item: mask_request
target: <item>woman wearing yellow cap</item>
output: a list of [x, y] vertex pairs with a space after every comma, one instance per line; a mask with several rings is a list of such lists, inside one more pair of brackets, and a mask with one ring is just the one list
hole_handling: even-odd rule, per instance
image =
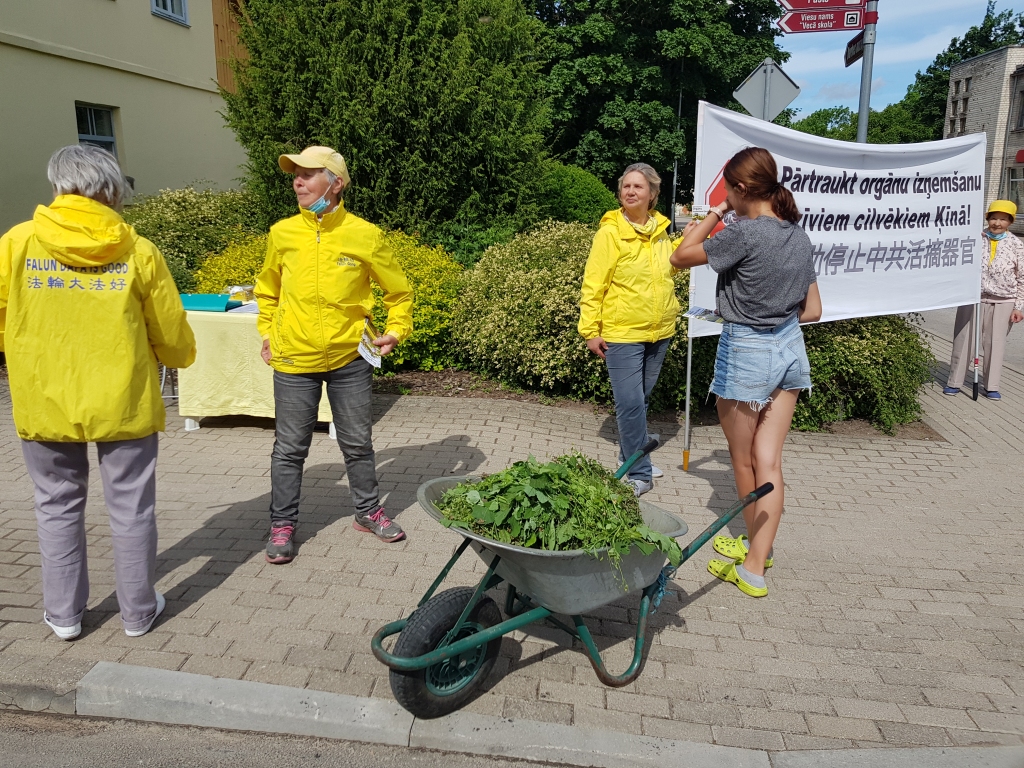
[[[986, 398], [1000, 400], [999, 386], [1007, 336], [1014, 325], [1024, 319], [1024, 243], [1008, 231], [1015, 219], [1017, 208], [1013, 201], [997, 200], [990, 205], [987, 215], [988, 227], [983, 234], [986, 246], [982, 254], [983, 264], [981, 286], [981, 335], [984, 360], [982, 384]], [[955, 395], [959, 393], [973, 349], [975, 308], [972, 304], [958, 307], [955, 323], [953, 350], [950, 365], [950, 372], [944, 394]]]

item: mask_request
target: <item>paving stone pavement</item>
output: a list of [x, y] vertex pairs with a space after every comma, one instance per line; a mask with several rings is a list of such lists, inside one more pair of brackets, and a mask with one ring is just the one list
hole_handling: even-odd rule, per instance
[[[467, 708], [473, 712], [725, 745], [773, 750], [925, 745], [1024, 744], [1024, 556], [1020, 546], [1024, 375], [1009, 371], [1000, 403], [945, 397], [933, 382], [923, 396], [927, 420], [944, 442], [793, 434], [785, 450], [786, 510], [766, 599], [753, 600], [706, 574], [709, 547], [684, 566], [650, 628], [650, 655], [642, 677], [623, 689], [601, 686], [583, 653], [552, 629], [537, 627], [506, 638], [490, 689]], [[159, 459], [159, 587], [168, 597], [167, 613], [144, 638], [127, 639], [117, 618], [110, 543], [97, 472], [87, 514], [92, 595], [80, 640], [62, 643], [44, 626], [31, 489], [12, 422], [6, 380], [0, 382], [0, 672], [71, 670], [102, 660], [391, 699], [386, 669], [370, 655], [369, 638], [381, 624], [409, 614], [460, 539], [420, 511], [414, 495], [419, 483], [441, 475], [496, 470], [529, 454], [547, 458], [576, 447], [611, 465], [616, 455], [614, 420], [586, 411], [504, 401], [426, 397], [376, 398], [375, 440], [382, 492], [410, 538], [392, 546], [352, 530], [350, 501], [340, 452], [324, 431], [316, 434], [305, 474], [298, 558], [288, 566], [268, 565], [261, 554], [267, 532], [271, 422], [208, 419], [200, 432], [184, 432], [182, 419], [172, 412]], [[665, 443], [655, 459], [667, 472], [647, 499], [681, 515], [696, 534], [735, 498], [725, 441], [717, 427], [694, 430], [690, 474], [679, 468], [683, 432], [677, 424], [658, 424]], [[638, 600], [626, 598], [592, 614], [591, 626], [613, 672], [627, 665]], [[483, 571], [482, 563], [466, 556], [451, 577], [451, 585], [472, 583]], [[936, 355], [948, 359], [948, 344], [936, 339]]]

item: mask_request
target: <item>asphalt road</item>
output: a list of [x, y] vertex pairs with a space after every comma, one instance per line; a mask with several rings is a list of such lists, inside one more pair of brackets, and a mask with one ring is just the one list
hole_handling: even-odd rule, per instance
[[[920, 314], [923, 320], [922, 327], [926, 330], [948, 340], [952, 340], [956, 312], [956, 308], [941, 309]], [[1014, 327], [1007, 340], [1007, 346], [1004, 365], [1024, 374], [1024, 322]], [[974, 375], [968, 371], [968, 380]]]
[[190, 727], [28, 714], [0, 711], [0, 765], [22, 768], [159, 768], [265, 768], [269, 765], [278, 768], [413, 768], [531, 768], [536, 763], [309, 738], [223, 731]]

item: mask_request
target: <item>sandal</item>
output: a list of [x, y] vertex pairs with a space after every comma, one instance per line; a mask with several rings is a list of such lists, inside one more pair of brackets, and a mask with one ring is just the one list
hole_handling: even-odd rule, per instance
[[733, 561], [724, 561], [716, 559], [711, 559], [708, 564], [707, 569], [713, 576], [724, 581], [734, 583], [743, 592], [752, 597], [762, 597], [767, 596], [768, 591], [767, 587], [756, 587], [750, 584], [740, 577], [736, 569], [737, 562]]
[[[713, 547], [716, 552], [739, 563], [743, 563], [749, 550], [748, 543], [748, 538], [744, 533], [735, 538], [723, 536], [716, 536], [713, 540]], [[771, 568], [774, 561], [774, 556], [769, 556], [765, 562], [765, 568]]]

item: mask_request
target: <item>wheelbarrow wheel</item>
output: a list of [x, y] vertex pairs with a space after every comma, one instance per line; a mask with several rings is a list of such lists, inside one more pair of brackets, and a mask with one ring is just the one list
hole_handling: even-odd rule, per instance
[[[390, 671], [390, 685], [397, 701], [414, 716], [426, 719], [441, 717], [459, 709], [472, 699], [491, 672], [501, 644], [500, 637], [453, 658], [445, 660], [422, 670], [411, 672]], [[474, 594], [474, 588], [453, 588], [437, 595], [415, 611], [400, 634], [393, 652], [397, 656], [409, 658], [421, 656], [436, 650], [455, 625]], [[451, 642], [469, 637], [503, 621], [497, 606], [491, 598], [483, 597], [474, 608], [460, 632]]]

